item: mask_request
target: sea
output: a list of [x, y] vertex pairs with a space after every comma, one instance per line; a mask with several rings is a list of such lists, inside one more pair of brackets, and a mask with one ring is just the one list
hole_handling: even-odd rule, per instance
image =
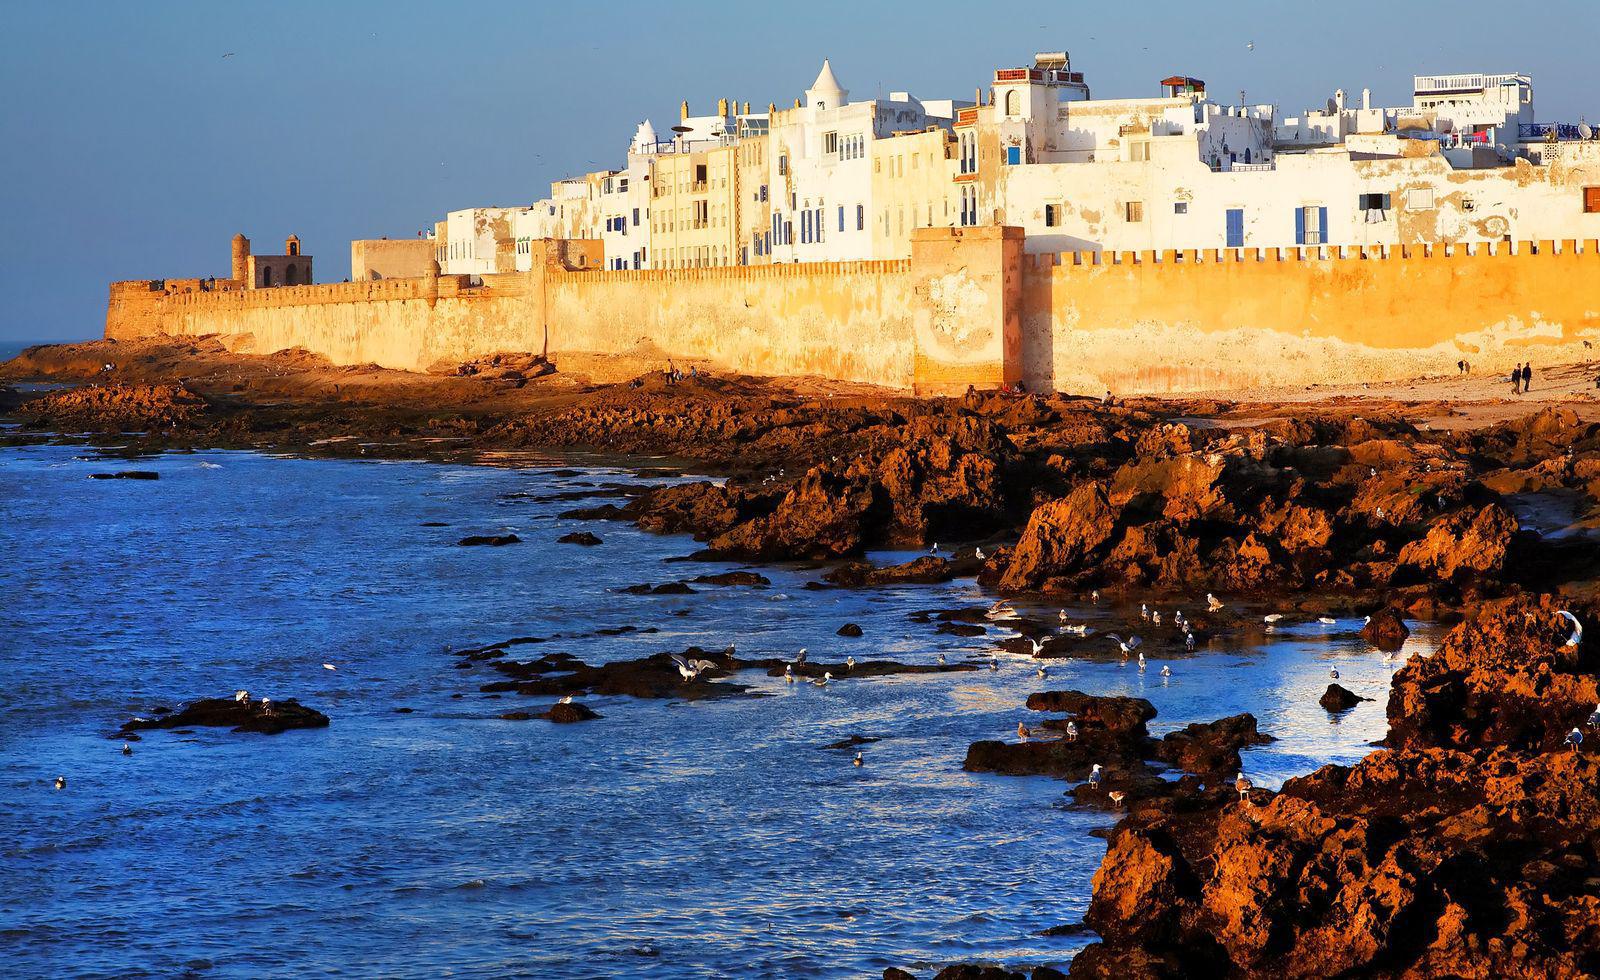
[[[757, 655], [932, 661], [989, 656], [1011, 631], [998, 624], [980, 638], [942, 635], [910, 614], [992, 601], [970, 579], [940, 586], [813, 590], [816, 567], [764, 566], [768, 588], [695, 586], [692, 595], [633, 595], [623, 589], [749, 566], [677, 561], [700, 547], [689, 538], [561, 517], [566, 510], [610, 501], [605, 484], [644, 485], [626, 460], [499, 457], [497, 466], [311, 459], [238, 452], [177, 453], [126, 461], [78, 446], [0, 447], [0, 974], [10, 977], [621, 977], [874, 977], [891, 964], [927, 975], [954, 961], [1064, 967], [1092, 934], [1040, 935], [1082, 920], [1112, 814], [1072, 807], [1064, 781], [965, 773], [966, 746], [977, 739], [1014, 738], [1026, 695], [1043, 687], [1146, 697], [1159, 709], [1153, 733], [1248, 710], [1277, 741], [1246, 751], [1245, 771], [1261, 786], [1364, 755], [1385, 732], [1384, 698], [1396, 662], [1359, 641], [1359, 620], [1284, 626], [1263, 645], [1218, 644], [1172, 661], [1170, 679], [1113, 661], [1054, 661], [1044, 682], [1030, 659], [999, 652], [1000, 669], [787, 686], [754, 670], [736, 677], [757, 695], [696, 701], [584, 697], [601, 719], [570, 725], [500, 719], [509, 710], [543, 710], [551, 699], [482, 693], [500, 675], [481, 665], [459, 670], [453, 651], [515, 637], [561, 637], [512, 650], [512, 657], [565, 651], [593, 664], [698, 646]], [[308, 704], [331, 717], [330, 727], [267, 736], [208, 729], [147, 732], [126, 756], [115, 730], [133, 716], [236, 690]], [[1335, 719], [1316, 704], [1334, 665], [1354, 692], [1374, 699]], [[1138, 629], [1136, 607], [1068, 606], [1068, 617], [1106, 629]], [[463, 535], [510, 533], [523, 543], [499, 548], [457, 546]], [[129, 468], [157, 471], [160, 480], [93, 480], [90, 474]], [[864, 766], [828, 744], [862, 734]], [[600, 535], [596, 548], [555, 542], [576, 529]], [[1436, 634], [1424, 626], [1405, 653], [1429, 653]], [[862, 626], [860, 639], [835, 635], [847, 621]], [[1058, 610], [1017, 604], [1054, 620]]]

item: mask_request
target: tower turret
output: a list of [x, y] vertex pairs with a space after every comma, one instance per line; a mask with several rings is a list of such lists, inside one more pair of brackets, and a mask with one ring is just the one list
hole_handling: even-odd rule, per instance
[[240, 282], [247, 282], [249, 277], [248, 266], [248, 261], [250, 253], [250, 241], [241, 232], [232, 238], [231, 261], [231, 279]]

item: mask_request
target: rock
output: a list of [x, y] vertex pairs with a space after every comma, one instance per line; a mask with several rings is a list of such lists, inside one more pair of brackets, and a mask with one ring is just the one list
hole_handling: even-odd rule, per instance
[[1373, 699], [1360, 697], [1337, 683], [1330, 683], [1327, 689], [1319, 699], [1319, 703], [1323, 708], [1332, 713], [1337, 713], [1349, 710], [1364, 701], [1369, 701]]
[[153, 729], [176, 729], [196, 727], [227, 727], [236, 732], [249, 732], [272, 735], [293, 729], [328, 727], [330, 721], [327, 716], [292, 699], [282, 701], [255, 699], [242, 702], [230, 697], [201, 699], [189, 703], [176, 712], [163, 713], [154, 718], [136, 718], [125, 723], [120, 730], [126, 732]]
[[944, 968], [936, 974], [934, 980], [1028, 980], [1023, 973], [1007, 970], [1000, 966], [968, 964], [956, 964]]
[[863, 630], [858, 624], [852, 623], [846, 623], [836, 631], [836, 636], [856, 638], [863, 636]]
[[1120, 516], [1112, 507], [1103, 488], [1099, 484], [1091, 483], [1075, 489], [1067, 497], [1049, 502], [1034, 509], [999, 584], [1005, 590], [1025, 590], [1037, 587], [1049, 579], [1080, 571], [1109, 544]]
[[904, 970], [894, 967], [887, 967], [883, 972], [883, 980], [918, 980], [914, 975]]
[[1399, 651], [1410, 634], [1410, 630], [1403, 621], [1401, 611], [1392, 607], [1386, 607], [1371, 615], [1368, 621], [1361, 630], [1361, 636], [1368, 643], [1385, 652]]
[[477, 535], [465, 537], [459, 540], [458, 545], [463, 547], [478, 546], [489, 546], [496, 547], [521, 543], [521, 539], [515, 534], [493, 536]]
[[675, 595], [694, 594], [695, 590], [684, 582], [669, 582], [656, 585], [643, 583], [621, 589], [624, 593], [638, 595]]
[[558, 538], [558, 543], [566, 543], [587, 546], [596, 546], [603, 543], [601, 538], [588, 531], [570, 532]]
[[153, 471], [124, 470], [104, 473], [93, 473], [89, 475], [91, 479], [102, 480], [124, 479], [129, 480], [159, 480], [159, 473]]
[[1475, 510], [1455, 511], [1433, 522], [1424, 537], [1406, 544], [1398, 554], [1397, 563], [1402, 569], [1409, 568], [1445, 579], [1467, 576], [1496, 576], [1504, 569], [1510, 545], [1518, 530], [1518, 522], [1506, 506], [1494, 503]]
[[523, 710], [515, 710], [509, 712], [503, 713], [497, 717], [503, 720], [523, 721], [530, 720], [535, 716], [530, 712]]
[[1272, 736], [1260, 733], [1253, 715], [1245, 713], [1206, 723], [1196, 723], [1164, 736], [1157, 747], [1157, 757], [1177, 767], [1194, 773], [1225, 777], [1238, 772], [1241, 766], [1240, 750], [1245, 747], [1274, 741]]
[[1146, 735], [1146, 723], [1157, 716], [1156, 708], [1147, 699], [1122, 696], [1097, 696], [1074, 690], [1033, 693], [1027, 698], [1026, 707], [1031, 710], [1045, 712], [1065, 712], [1075, 716], [1081, 729], [1101, 728], [1142, 738]]
[[951, 580], [955, 575], [955, 568], [949, 560], [935, 556], [925, 556], [897, 566], [876, 567], [866, 562], [851, 562], [840, 565], [823, 576], [824, 580], [837, 585], [850, 587], [873, 586], [892, 584], [938, 584]]
[[51, 392], [23, 403], [15, 411], [30, 427], [96, 431], [161, 430], [198, 423], [206, 413], [207, 402], [180, 384], [133, 384], [111, 383], [84, 386]]
[[729, 572], [703, 575], [696, 577], [691, 581], [718, 586], [734, 586], [765, 587], [771, 584], [769, 579], [763, 575], [748, 571], [731, 571]]
[[559, 724], [573, 723], [601, 718], [602, 716], [580, 702], [562, 703], [558, 702], [537, 716]]
[[880, 741], [879, 737], [871, 737], [854, 734], [845, 739], [822, 746], [828, 750], [843, 750]]

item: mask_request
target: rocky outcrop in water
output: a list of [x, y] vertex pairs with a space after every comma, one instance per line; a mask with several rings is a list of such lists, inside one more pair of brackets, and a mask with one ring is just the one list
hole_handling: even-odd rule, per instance
[[1585, 724], [1597, 701], [1597, 656], [1565, 644], [1569, 631], [1550, 603], [1520, 600], [1490, 608], [1450, 632], [1433, 658], [1413, 658], [1396, 674], [1389, 704], [1390, 745], [1353, 766], [1330, 766], [1286, 783], [1276, 795], [1257, 789], [1246, 803], [1226, 791], [1175, 809], [1135, 808], [1116, 830], [1096, 881], [1087, 921], [1103, 938], [1073, 961], [1072, 976], [1313, 977], [1587, 977], [1600, 972], [1600, 802], [1600, 745], [1574, 752], [1562, 742], [1568, 730]]
[[138, 717], [127, 722], [120, 728], [123, 733], [154, 729], [176, 729], [202, 727], [226, 727], [235, 732], [245, 732], [271, 735], [294, 729], [327, 727], [330, 722], [327, 716], [294, 700], [248, 699], [243, 701], [231, 697], [202, 699], [192, 702], [175, 712], [163, 713], [151, 718]]

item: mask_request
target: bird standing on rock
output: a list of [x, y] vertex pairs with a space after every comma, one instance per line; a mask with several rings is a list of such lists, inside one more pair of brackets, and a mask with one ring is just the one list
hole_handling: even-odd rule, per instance
[[801, 648], [798, 653], [794, 662], [797, 665], [803, 665], [806, 661], [808, 653], [807, 648]]
[[980, 546], [974, 548], [974, 557], [979, 560], [983, 560], [985, 556]]
[[1027, 741], [1029, 737], [1029, 731], [1025, 724], [1019, 721], [1017, 728], [1018, 739], [1022, 741]]
[[1224, 608], [1224, 604], [1213, 594], [1208, 592], [1206, 597], [1208, 605], [1208, 611], [1213, 612], [1217, 612]]
[[1065, 727], [1066, 741], [1071, 743], [1076, 741], [1079, 735], [1077, 724], [1073, 721], [1068, 721]]
[[1340, 674], [1337, 668], [1330, 668], [1329, 675], [1331, 679], [1336, 680], [1340, 679]]
[[856, 665], [856, 661], [852, 654], [847, 659], [846, 664], [847, 668], [853, 670]]
[[1584, 740], [1584, 735], [1580, 729], [1575, 726], [1567, 735], [1564, 742], [1576, 753]]
[[1141, 603], [1140, 615], [1141, 621], [1149, 621], [1149, 610], [1146, 603]]
[[1088, 779], [1088, 783], [1091, 788], [1099, 789], [1102, 781], [1102, 766], [1097, 763], [1093, 765], [1091, 773]]
[[1126, 794], [1122, 791], [1113, 791], [1108, 794], [1109, 798], [1113, 804], [1120, 807], [1124, 800]]
[[1591, 728], [1600, 728], [1600, 704], [1597, 704], [1595, 709], [1588, 718], [1587, 725]]
[[1235, 787], [1239, 794], [1242, 803], [1247, 803], [1249, 800], [1249, 795], [1253, 787], [1253, 783], [1240, 772], [1236, 777], [1235, 783]]
[[242, 689], [236, 691], [235, 696], [236, 703], [248, 703], [250, 699], [249, 691]]
[[1029, 638], [1030, 643], [1032, 647], [1032, 657], [1036, 659], [1040, 656], [1044, 649], [1044, 644], [1037, 639]]

